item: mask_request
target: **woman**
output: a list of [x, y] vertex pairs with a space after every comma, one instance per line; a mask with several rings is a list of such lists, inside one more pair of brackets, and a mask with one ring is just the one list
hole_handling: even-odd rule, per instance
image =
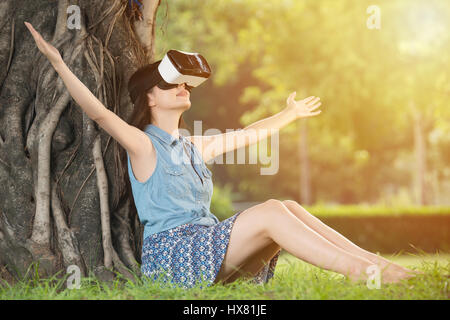
[[[234, 135], [246, 135], [246, 130], [210, 136], [182, 136], [178, 130], [182, 113], [190, 108], [189, 92], [184, 83], [168, 89], [157, 84], [149, 90], [139, 90], [148, 73], [155, 69], [158, 63], [154, 63], [138, 70], [130, 79], [128, 88], [136, 108], [140, 108], [141, 123], [147, 124], [142, 130], [128, 124], [105, 107], [76, 77], [64, 63], [57, 49], [47, 43], [29, 23], [25, 23], [32, 34], [39, 49], [49, 60], [64, 82], [70, 94], [90, 118], [95, 121], [127, 150], [128, 170], [134, 198], [141, 222], [145, 225], [142, 265], [142, 273], [156, 278], [162, 274], [172, 281], [186, 288], [193, 286], [196, 281], [206, 280], [208, 285], [219, 282], [228, 283], [240, 277], [252, 278], [258, 283], [266, 282], [272, 278], [277, 259], [282, 248], [298, 258], [319, 267], [346, 275], [352, 280], [367, 280], [367, 267], [378, 265], [382, 271], [382, 282], [391, 283], [411, 276], [411, 270], [402, 267], [357, 246], [310, 214], [296, 202], [291, 200], [282, 201], [271, 199], [240, 212], [221, 222], [209, 211], [212, 189], [211, 173], [204, 163], [210, 159], [243, 146], [238, 144], [234, 146], [223, 144], [224, 148], [213, 148]], [[311, 97], [298, 101], [294, 100], [295, 92], [287, 98], [287, 107], [276, 115], [257, 122], [248, 127], [252, 129], [279, 129], [298, 118], [318, 115], [321, 111], [312, 112], [320, 106], [319, 98]], [[189, 157], [192, 161], [190, 165], [180, 167], [173, 164], [174, 157]], [[265, 138], [259, 135], [258, 140]]]

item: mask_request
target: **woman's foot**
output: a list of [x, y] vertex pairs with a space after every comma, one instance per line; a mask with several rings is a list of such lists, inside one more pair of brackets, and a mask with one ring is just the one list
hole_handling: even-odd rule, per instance
[[413, 277], [415, 276], [411, 275], [404, 271], [400, 269], [390, 266], [386, 267], [388, 268], [382, 270], [381, 273], [381, 279], [382, 283], [386, 284], [393, 283], [397, 283], [403, 280], [405, 280]]
[[403, 279], [411, 278], [417, 275], [423, 274], [423, 272], [417, 271], [415, 271], [397, 264], [377, 255], [374, 255], [368, 259], [378, 266], [379, 266], [381, 270], [384, 270], [389, 269]]
[[355, 283], [363, 281], [367, 281], [372, 274], [374, 273], [370, 273], [368, 267], [375, 265], [378, 266], [381, 282], [386, 284], [391, 283], [397, 283], [404, 280], [414, 277], [421, 273], [400, 266], [389, 262], [383, 262], [377, 261], [379, 262], [372, 265], [361, 267], [356, 267], [348, 274], [348, 278]]

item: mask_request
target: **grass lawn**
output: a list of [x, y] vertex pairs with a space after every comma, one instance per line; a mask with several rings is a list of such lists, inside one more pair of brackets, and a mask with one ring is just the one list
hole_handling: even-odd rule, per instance
[[388, 258], [402, 265], [424, 271], [425, 275], [411, 279], [399, 284], [381, 285], [381, 289], [369, 289], [364, 282], [357, 284], [352, 284], [341, 275], [320, 269], [303, 262], [288, 254], [283, 252], [278, 262], [274, 278], [268, 283], [264, 285], [256, 285], [244, 280], [240, 280], [224, 286], [220, 285], [204, 288], [185, 289], [162, 286], [156, 282], [141, 281], [117, 281], [107, 284], [92, 278], [83, 278], [80, 289], [67, 290], [65, 279], [34, 279], [10, 285], [0, 279], [0, 299], [152, 299], [199, 299], [212, 300], [235, 299], [267, 299], [271, 300], [282, 299], [290, 300], [301, 299], [443, 299], [448, 300], [450, 296], [449, 290], [450, 274], [450, 255], [430, 255], [414, 256], [410, 255]]

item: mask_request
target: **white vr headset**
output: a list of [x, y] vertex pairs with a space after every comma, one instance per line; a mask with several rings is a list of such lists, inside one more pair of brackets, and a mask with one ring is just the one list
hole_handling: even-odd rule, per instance
[[161, 78], [167, 85], [185, 83], [191, 87], [196, 87], [208, 79], [211, 74], [210, 68], [205, 58], [198, 53], [192, 53], [175, 50], [170, 50], [165, 55], [158, 66], [158, 71]]
[[157, 86], [161, 89], [166, 90], [177, 87], [182, 83], [186, 84], [185, 88], [189, 91], [193, 88], [198, 86], [209, 78], [211, 74], [211, 70], [205, 58], [198, 53], [192, 53], [175, 50], [170, 50], [164, 55], [163, 59], [151, 64], [145, 66], [136, 71], [130, 79], [128, 88], [132, 102], [135, 102], [138, 96], [144, 92], [146, 92], [152, 87]]

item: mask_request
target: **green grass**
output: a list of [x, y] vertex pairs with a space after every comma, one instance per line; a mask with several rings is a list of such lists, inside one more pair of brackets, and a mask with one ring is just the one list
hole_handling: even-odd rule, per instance
[[140, 279], [134, 282], [122, 279], [108, 283], [104, 283], [92, 278], [83, 278], [80, 289], [66, 289], [65, 278], [40, 279], [37, 277], [11, 285], [0, 279], [0, 299], [149, 299], [199, 299], [212, 300], [235, 299], [266, 299], [270, 300], [285, 299], [289, 300], [300, 299], [450, 299], [449, 291], [450, 255], [414, 256], [388, 257], [392, 260], [414, 269], [424, 271], [425, 275], [408, 280], [398, 284], [382, 285], [380, 289], [368, 289], [365, 283], [352, 284], [341, 275], [329, 271], [325, 271], [303, 262], [284, 252], [278, 262], [274, 278], [269, 283], [262, 285], [256, 285], [244, 280], [239, 280], [229, 285], [217, 285], [203, 289], [199, 288], [185, 289], [162, 286], [157, 282], [150, 282]]

